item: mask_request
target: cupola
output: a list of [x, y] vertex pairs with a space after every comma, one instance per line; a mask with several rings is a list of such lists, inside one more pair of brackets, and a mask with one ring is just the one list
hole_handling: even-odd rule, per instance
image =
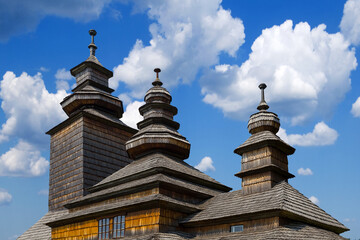
[[153, 87], [148, 90], [144, 98], [145, 103], [146, 104], [139, 108], [140, 113], [144, 118], [144, 120], [138, 123], [139, 132], [134, 135], [126, 144], [126, 149], [129, 155], [134, 159], [135, 159], [154, 152], [163, 152], [169, 155], [182, 159], [186, 159], [189, 157], [190, 147], [190, 143], [182, 135], [177, 132], [180, 126], [178, 122], [174, 121], [173, 118], [177, 113], [177, 108], [171, 105], [172, 98], [169, 92], [162, 86], [163, 84], [159, 78], [160, 69], [157, 68], [153, 71], [156, 72], [156, 79], [152, 82]]
[[267, 111], [269, 108], [265, 100], [264, 91], [267, 85], [263, 83], [258, 86], [261, 90], [261, 101], [257, 108], [259, 112], [252, 114], [248, 122], [248, 130], [251, 135], [244, 143], [234, 150], [234, 152], [242, 156], [241, 167], [241, 171], [234, 176], [242, 178], [242, 188], [244, 193], [246, 194], [265, 191], [271, 188], [281, 181], [288, 181], [286, 180], [295, 176], [288, 172], [288, 161], [287, 156], [294, 153], [295, 149], [280, 139], [276, 134], [278, 132], [280, 125], [280, 121], [276, 113]]
[[95, 56], [95, 52], [97, 48], [94, 42], [94, 38], [97, 33], [95, 30], [90, 30], [89, 33], [91, 37], [91, 42], [88, 46], [90, 50], [90, 56], [83, 62], [71, 69], [71, 73], [76, 79], [76, 86], [72, 91], [74, 92], [61, 102], [61, 105], [68, 116], [69, 116], [87, 108], [94, 108], [110, 114], [117, 118], [121, 118], [123, 113], [123, 108], [122, 101], [110, 94], [115, 90], [108, 87], [108, 80], [113, 76], [112, 72], [101, 65], [101, 64]]

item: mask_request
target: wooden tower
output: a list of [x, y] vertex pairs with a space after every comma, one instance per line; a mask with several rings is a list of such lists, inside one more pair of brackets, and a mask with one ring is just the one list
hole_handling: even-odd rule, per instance
[[242, 178], [242, 190], [244, 194], [262, 192], [270, 189], [283, 180], [288, 181], [286, 180], [295, 176], [288, 172], [288, 161], [287, 156], [294, 153], [295, 149], [280, 139], [276, 134], [278, 132], [280, 125], [280, 121], [276, 113], [266, 111], [269, 107], [265, 101], [264, 92], [266, 86], [264, 83], [259, 85], [261, 92], [261, 100], [259, 106], [256, 108], [260, 111], [251, 116], [248, 125], [248, 130], [252, 134], [244, 143], [234, 150], [234, 152], [242, 156], [241, 167], [241, 171], [234, 176]]
[[71, 73], [76, 79], [76, 86], [72, 91], [74, 92], [65, 98], [61, 103], [63, 109], [69, 117], [64, 121], [47, 132], [51, 136], [50, 157], [49, 210], [59, 210], [63, 209], [63, 205], [71, 201], [87, 194], [87, 189], [122, 167], [131, 162], [125, 149], [125, 142], [137, 131], [122, 123], [119, 119], [123, 113], [123, 108], [122, 101], [111, 95], [112, 89], [108, 87], [108, 79], [113, 76], [112, 72], [102, 66], [95, 56], [96, 45], [94, 43], [95, 30], [89, 30], [92, 40], [89, 46], [90, 50], [90, 56], [83, 62], [71, 69]]

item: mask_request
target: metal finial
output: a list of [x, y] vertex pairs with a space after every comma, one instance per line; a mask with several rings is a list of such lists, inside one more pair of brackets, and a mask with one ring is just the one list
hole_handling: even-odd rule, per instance
[[88, 46], [88, 47], [90, 50], [90, 56], [95, 56], [95, 51], [97, 48], [97, 47], [94, 42], [94, 37], [95, 37], [97, 33], [94, 29], [90, 29], [92, 30], [89, 30], [89, 33], [91, 37], [91, 42]]
[[152, 85], [155, 86], [162, 86], [163, 83], [160, 81], [159, 76], [159, 72], [161, 72], [161, 69], [160, 68], [156, 68], [155, 67], [154, 72], [156, 72], [156, 78], [153, 82]]
[[268, 109], [269, 107], [266, 102], [265, 100], [264, 89], [267, 87], [265, 83], [261, 83], [259, 86], [259, 87], [261, 90], [261, 99], [260, 103], [257, 108], [260, 111], [264, 110], [264, 111]]

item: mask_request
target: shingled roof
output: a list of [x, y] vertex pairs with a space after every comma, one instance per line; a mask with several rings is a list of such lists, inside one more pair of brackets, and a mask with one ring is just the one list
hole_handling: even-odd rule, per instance
[[154, 186], [165, 185], [178, 188], [188, 192], [208, 198], [214, 196], [222, 192], [204, 187], [194, 183], [159, 173], [154, 175], [146, 177], [132, 181], [123, 183], [115, 186], [91, 193], [79, 199], [73, 201], [65, 205], [67, 208], [71, 208], [97, 202], [114, 197], [120, 196], [128, 194], [139, 191], [140, 189], [144, 190], [153, 188]]
[[205, 235], [196, 237], [191, 240], [250, 240], [287, 240], [291, 239], [302, 240], [342, 240], [346, 239], [332, 232], [302, 223], [294, 223], [292, 224], [278, 227], [273, 229], [261, 231], [250, 232], [228, 233], [224, 233], [212, 235]]
[[281, 150], [288, 154], [293, 154], [295, 150], [294, 148], [293, 148], [276, 135], [270, 131], [263, 131], [252, 134], [243, 144], [242, 144], [233, 152], [240, 154], [265, 146], [273, 146], [280, 149]]
[[60, 217], [64, 215], [69, 211], [66, 210], [62, 210], [64, 211], [58, 211], [50, 212], [46, 213], [43, 217], [17, 239], [18, 240], [28, 240], [32, 239], [41, 240], [50, 240], [51, 238], [51, 229], [50, 227], [46, 225], [46, 223]]
[[184, 224], [188, 225], [201, 222], [206, 222], [210, 220], [221, 219], [237, 216], [246, 216], [249, 214], [261, 213], [271, 211], [280, 211], [282, 215], [295, 220], [299, 220], [325, 228], [340, 233], [348, 230], [346, 227], [313, 203], [306, 197], [291, 186], [287, 182], [283, 181], [270, 190], [259, 193], [244, 195], [241, 190], [228, 193], [223, 193], [218, 195], [204, 203], [203, 206], [204, 210], [198, 213], [192, 215], [181, 221]]
[[294, 223], [292, 224], [278, 227], [273, 229], [261, 231], [249, 232], [242, 232], [236, 233], [224, 232], [216, 234], [208, 235], [203, 235], [195, 237], [193, 235], [181, 232], [157, 233], [153, 233], [149, 234], [125, 237], [124, 240], [250, 240], [287, 240], [291, 239], [302, 240], [344, 240], [346, 239], [332, 232], [302, 223]]
[[191, 213], [196, 212], [201, 210], [197, 205], [177, 200], [162, 194], [155, 194], [147, 196], [133, 199], [124, 200], [117, 202], [111, 202], [98, 206], [97, 205], [66, 214], [47, 222], [48, 226], [56, 226], [69, 223], [76, 221], [80, 221], [93, 218], [94, 217], [102, 216], [105, 214], [111, 213], [115, 211], [140, 209], [147, 205], [159, 204], [163, 203], [174, 208], [181, 209], [180, 211], [187, 213]]
[[207, 186], [211, 186], [212, 188], [221, 190], [226, 192], [232, 189], [220, 183], [209, 176], [205, 174], [179, 159], [175, 157], [159, 153], [155, 154], [147, 155], [138, 160], [134, 161], [128, 165], [109, 176], [97, 184], [93, 187], [89, 189], [90, 192], [94, 192], [105, 188], [112, 187], [121, 183], [130, 181], [152, 175], [156, 172], [170, 172], [175, 175], [179, 178], [192, 180], [192, 182], [199, 182], [203, 185]]

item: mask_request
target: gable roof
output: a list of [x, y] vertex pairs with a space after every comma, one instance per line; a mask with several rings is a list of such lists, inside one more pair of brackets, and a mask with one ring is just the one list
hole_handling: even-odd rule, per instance
[[279, 211], [281, 215], [295, 220], [307, 222], [340, 233], [348, 230], [346, 227], [313, 203], [306, 197], [291, 186], [287, 182], [283, 181], [275, 186], [270, 190], [259, 193], [244, 195], [241, 190], [228, 193], [223, 193], [218, 195], [204, 203], [203, 206], [204, 210], [198, 213], [196, 213], [182, 220], [181, 223], [189, 225], [192, 223], [206, 222], [210, 220], [220, 219], [224, 219], [236, 216], [248, 216], [248, 214], [263, 213], [273, 211]]

